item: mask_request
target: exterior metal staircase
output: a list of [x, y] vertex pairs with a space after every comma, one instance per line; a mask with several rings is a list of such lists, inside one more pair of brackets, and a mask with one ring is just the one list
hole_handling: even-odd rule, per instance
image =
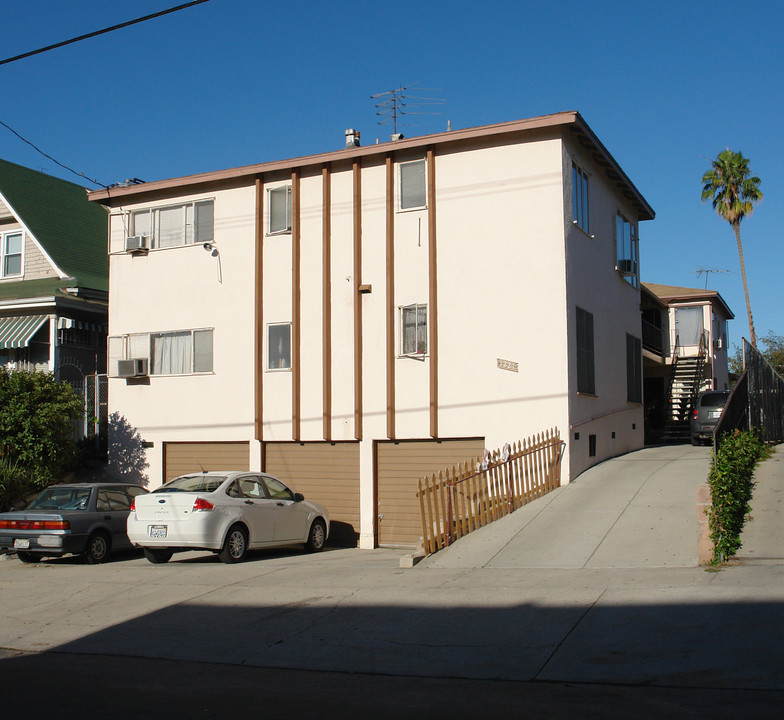
[[700, 339], [697, 355], [689, 356], [679, 356], [677, 340], [672, 359], [667, 398], [667, 417], [661, 441], [665, 443], [686, 442], [690, 441], [690, 415], [701, 388], [703, 371], [707, 350], [707, 344], [704, 332]]

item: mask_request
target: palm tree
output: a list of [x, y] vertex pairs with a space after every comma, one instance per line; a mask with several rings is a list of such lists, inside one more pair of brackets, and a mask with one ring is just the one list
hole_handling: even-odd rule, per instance
[[753, 204], [761, 200], [763, 195], [759, 188], [760, 180], [757, 176], [750, 176], [749, 161], [740, 154], [727, 149], [718, 155], [711, 168], [703, 175], [702, 203], [710, 199], [719, 216], [729, 222], [733, 229], [737, 242], [742, 278], [744, 287], [751, 343], [756, 349], [756, 336], [753, 323], [740, 232], [740, 224], [743, 218], [753, 213]]

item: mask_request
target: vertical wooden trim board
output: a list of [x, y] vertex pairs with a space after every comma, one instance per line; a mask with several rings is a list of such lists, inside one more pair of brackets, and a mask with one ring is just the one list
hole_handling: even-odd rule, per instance
[[435, 154], [431, 145], [427, 150], [427, 201], [428, 235], [429, 281], [429, 296], [428, 319], [430, 367], [430, 396], [429, 400], [430, 416], [430, 435], [434, 438], [438, 438], [438, 312], [437, 301], [438, 297], [437, 278], [438, 269], [437, 265], [436, 198], [435, 167]]
[[300, 440], [301, 430], [301, 350], [300, 346], [301, 336], [300, 328], [301, 324], [301, 261], [300, 196], [300, 179], [299, 172], [296, 168], [291, 174], [292, 188], [292, 226], [291, 230], [292, 252], [292, 321], [291, 344], [292, 378], [292, 439], [296, 441]]
[[387, 155], [385, 160], [386, 166], [386, 306], [386, 411], [387, 436], [391, 439], [396, 437], [395, 418], [396, 403], [395, 384], [396, 380], [395, 369], [396, 354], [395, 343], [396, 317], [395, 308], [395, 255], [394, 241], [395, 237], [394, 176], [394, 163], [391, 155]]
[[259, 441], [263, 440], [263, 394], [264, 360], [263, 275], [263, 238], [264, 234], [263, 221], [263, 208], [264, 192], [263, 179], [259, 177], [255, 180], [256, 194], [255, 235], [255, 288], [254, 309], [255, 319], [254, 323], [255, 335], [254, 342], [255, 364], [255, 410], [254, 414], [255, 438]]
[[363, 378], [362, 367], [363, 356], [362, 347], [362, 324], [363, 320], [362, 307], [362, 296], [358, 289], [362, 283], [362, 234], [361, 213], [362, 209], [361, 182], [361, 162], [357, 158], [353, 162], [353, 215], [354, 285], [354, 399], [355, 403], [354, 412], [354, 435], [357, 440], [362, 440], [363, 426], [362, 419], [363, 405], [362, 382]]
[[332, 370], [331, 366], [332, 348], [331, 307], [331, 178], [329, 165], [325, 165], [322, 169], [322, 319], [322, 381], [323, 393], [322, 400], [323, 436], [325, 440], [332, 440]]

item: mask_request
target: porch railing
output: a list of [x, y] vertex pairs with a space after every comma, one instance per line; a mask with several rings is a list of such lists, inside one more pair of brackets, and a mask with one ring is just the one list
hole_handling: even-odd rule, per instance
[[476, 459], [419, 480], [417, 496], [419, 501], [424, 552], [430, 554], [449, 545], [461, 537], [508, 514], [534, 499], [542, 496], [560, 486], [560, 464], [564, 446], [557, 429], [552, 429], [521, 442]]

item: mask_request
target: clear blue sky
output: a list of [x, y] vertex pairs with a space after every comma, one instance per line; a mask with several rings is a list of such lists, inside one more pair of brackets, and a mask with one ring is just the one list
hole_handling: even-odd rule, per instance
[[[202, 5], [0, 67], [3, 102], [0, 119], [57, 160], [106, 185], [134, 177], [150, 181], [342, 148], [344, 128], [358, 128], [364, 145], [389, 136], [391, 128], [378, 126], [372, 94], [413, 83], [440, 90], [442, 115], [409, 116], [418, 125], [401, 129], [408, 136], [459, 128], [496, 123], [567, 110], [579, 111], [656, 211], [657, 218], [640, 226], [643, 281], [702, 288], [707, 278], [695, 275], [699, 267], [730, 271], [708, 276], [708, 286], [720, 292], [737, 316], [729, 328], [733, 345], [749, 335], [736, 246], [730, 226], [699, 200], [702, 173], [725, 147], [745, 153], [766, 197], [741, 227], [757, 336], [784, 334], [782, 311], [784, 143], [784, 4], [772, 1], [603, 2], [555, 0], [551, 2], [335, 2], [212, 0]], [[180, 4], [184, 0], [68, 0], [27, 0], [4, 14], [2, 59]], [[79, 181], [0, 126], [0, 158]]]

